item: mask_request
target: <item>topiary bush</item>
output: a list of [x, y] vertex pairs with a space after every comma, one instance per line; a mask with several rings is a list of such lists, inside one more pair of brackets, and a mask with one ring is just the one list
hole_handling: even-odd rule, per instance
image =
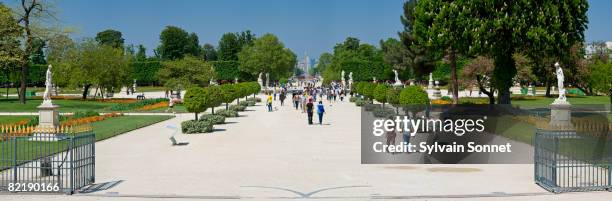
[[237, 105], [248, 107], [246, 106], [249, 106], [249, 103], [245, 101], [241, 102]]
[[396, 119], [394, 118], [396, 115], [395, 110], [394, 110], [390, 108], [385, 108], [377, 107], [373, 110], [373, 115], [376, 117], [387, 118]]
[[377, 84], [373, 92], [373, 96], [375, 100], [383, 104], [383, 107], [387, 100], [387, 93], [389, 86], [388, 86], [385, 84]]
[[354, 96], [349, 98], [349, 102], [356, 102], [357, 99], [358, 101], [358, 97]]
[[231, 110], [239, 112], [244, 111], [246, 108], [246, 106], [238, 105], [231, 105], [229, 108], [229, 110]]
[[224, 116], [230, 118], [234, 117], [238, 117], [239, 115], [237, 111], [231, 110], [229, 110], [221, 109], [217, 111], [216, 114]]
[[201, 116], [200, 117], [200, 121], [208, 121], [213, 123], [214, 124], [223, 124], [225, 123], [225, 119], [226, 117], [222, 115], [216, 114], [205, 114]]
[[256, 104], [256, 102], [254, 101], [246, 101], [248, 107], [249, 106], [255, 106]]
[[248, 100], [246, 101], [250, 101], [261, 102], [262, 100], [262, 99], [258, 97], [251, 97], [246, 99]]
[[208, 133], [213, 131], [213, 122], [209, 121], [193, 120], [189, 120], [181, 123], [181, 128], [183, 133], [187, 134], [200, 133]]
[[400, 92], [399, 103], [402, 104], [412, 104], [425, 105], [429, 104], [430, 100], [429, 100], [427, 92], [420, 86], [410, 86], [405, 88]]

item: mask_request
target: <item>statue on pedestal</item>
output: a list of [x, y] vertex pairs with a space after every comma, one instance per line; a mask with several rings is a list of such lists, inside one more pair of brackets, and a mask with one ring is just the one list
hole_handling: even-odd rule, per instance
[[398, 87], [399, 86], [403, 86], [402, 82], [400, 81], [398, 71], [394, 69], [393, 71], [395, 75], [395, 81], [394, 86]]
[[351, 71], [349, 74], [349, 87], [348, 85], [349, 89], [352, 87], [353, 83], [353, 74]]
[[263, 88], [264, 83], [262, 77], [262, 73], [260, 72], [258, 76], [258, 80], [257, 81], [260, 85], [261, 88]]
[[46, 78], [45, 85], [46, 87], [43, 96], [43, 102], [41, 105], [41, 106], [45, 105], [46, 106], [52, 106], [51, 93], [53, 89], [52, 78], [52, 74], [51, 70], [52, 66], [50, 64], [46, 72]]
[[565, 93], [564, 82], [564, 75], [563, 71], [558, 62], [557, 61], [554, 65], [556, 69], [555, 73], [557, 77], [557, 84], [559, 95], [555, 102], [559, 101], [560, 102], [567, 102]]
[[429, 80], [428, 89], [432, 89], [434, 88], [434, 84], [433, 75], [431, 72], [429, 75]]
[[346, 88], [346, 83], [345, 72], [343, 69], [341, 72], [341, 77], [342, 87], [345, 88]]

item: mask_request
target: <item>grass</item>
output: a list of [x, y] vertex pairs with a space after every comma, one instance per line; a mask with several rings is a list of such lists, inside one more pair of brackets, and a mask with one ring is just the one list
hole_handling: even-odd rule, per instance
[[2, 125], [13, 124], [23, 120], [28, 120], [32, 118], [34, 116], [0, 116], [0, 125]]
[[111, 137], [153, 124], [169, 119], [173, 118], [173, 116], [163, 115], [136, 115], [134, 116], [124, 116], [112, 118], [103, 121], [95, 122], [91, 124], [95, 133], [97, 141], [107, 139]]
[[[511, 103], [514, 105], [533, 107], [543, 106], [547, 106], [551, 104], [558, 97], [532, 96], [513, 95]], [[609, 97], [605, 96], [577, 96], [575, 97], [567, 97], [567, 100], [572, 104], [577, 105], [596, 104], [605, 105], [609, 105], [610, 101]], [[473, 98], [475, 97], [463, 97], [459, 99], [462, 103], [469, 102], [479, 104], [488, 104], [488, 97]]]
[[148, 92], [161, 91], [165, 91], [166, 89], [165, 87], [159, 86], [146, 86], [138, 87], [137, 85], [136, 90], [136, 94], [140, 93], [141, 92]]
[[[174, 116], [160, 115], [155, 116], [124, 116], [111, 118], [103, 121], [91, 123], [95, 135], [96, 141], [107, 139], [127, 132], [153, 124], [172, 118]], [[39, 158], [55, 154], [64, 151], [67, 147], [67, 141], [50, 142], [30, 141], [26, 138], [19, 138], [18, 143], [17, 162], [20, 163], [27, 162]], [[12, 141], [0, 141], [0, 169], [1, 170], [6, 168], [12, 164], [11, 159], [14, 153], [12, 148], [13, 144]]]

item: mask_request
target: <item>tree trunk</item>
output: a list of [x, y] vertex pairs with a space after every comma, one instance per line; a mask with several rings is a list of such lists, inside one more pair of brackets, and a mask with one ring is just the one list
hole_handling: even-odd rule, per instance
[[83, 100], [87, 99], [88, 92], [90, 87], [91, 87], [91, 84], [86, 84], [83, 91], [82, 98]]
[[197, 112], [193, 114], [195, 114], [195, 120], [198, 121], [198, 113]]
[[[504, 52], [500, 52], [499, 55], [495, 56], [494, 61], [495, 67], [493, 72], [494, 82], [494, 87], [498, 92], [498, 97], [497, 104], [511, 104], [511, 95], [509, 90], [512, 85], [512, 80], [515, 76], [517, 72], [514, 59], [513, 60], [512, 56], [514, 48], [509, 46], [507, 47], [498, 47]], [[499, 39], [501, 40], [505, 40], [505, 36]]]
[[492, 86], [490, 90], [486, 90], [483, 83], [482, 82], [482, 77], [479, 75], [476, 76], [478, 87], [479, 87], [479, 91], [483, 93], [488, 96], [489, 100], [489, 104], [495, 104], [494, 89]]
[[212, 106], [214, 107], [211, 107], [211, 114], [215, 115], [213, 114], [215, 114], [214, 109], [216, 107]]
[[226, 103], [226, 110], [229, 110], [229, 103]]
[[453, 104], [457, 104], [459, 103], [458, 86], [459, 86], [457, 76], [457, 70], [456, 53], [455, 51], [451, 49], [450, 52], [449, 57], [450, 61], [451, 73], [451, 83], [453, 100]]
[[545, 96], [547, 97], [551, 97], [551, 81], [552, 81], [547, 75], [545, 81], [546, 88], [546, 92]]
[[[18, 94], [20, 103], [24, 104], [26, 103], [26, 99], [25, 95], [26, 91], [26, 86], [28, 71], [28, 62], [26, 61], [21, 70], [20, 85], [18, 92], [19, 92]], [[29, 42], [32, 39], [28, 39]], [[26, 60], [28, 59], [27, 57]]]
[[96, 89], [94, 95], [94, 99], [96, 99], [97, 98], [97, 94], [99, 89], [99, 87], [96, 87]]

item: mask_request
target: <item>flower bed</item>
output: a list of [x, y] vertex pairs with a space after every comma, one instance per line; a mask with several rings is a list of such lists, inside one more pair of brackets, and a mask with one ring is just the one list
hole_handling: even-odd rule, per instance
[[136, 110], [143, 111], [154, 110], [156, 109], [168, 107], [168, 103], [169, 104], [166, 100], [165, 102], [161, 102], [150, 105], [146, 105]]
[[169, 100], [165, 98], [157, 98], [155, 99], [147, 99], [131, 103], [119, 104], [115, 105], [110, 108], [110, 110], [114, 111], [118, 111], [131, 110], [143, 107], [149, 105], [157, 104], [158, 103], [162, 102], [166, 102]]
[[121, 116], [124, 114], [118, 113], [108, 113], [108, 114], [96, 116], [93, 116], [78, 118], [69, 119], [61, 123], [61, 126], [72, 126], [77, 125], [90, 123], [104, 120], [108, 118], [109, 118]]

